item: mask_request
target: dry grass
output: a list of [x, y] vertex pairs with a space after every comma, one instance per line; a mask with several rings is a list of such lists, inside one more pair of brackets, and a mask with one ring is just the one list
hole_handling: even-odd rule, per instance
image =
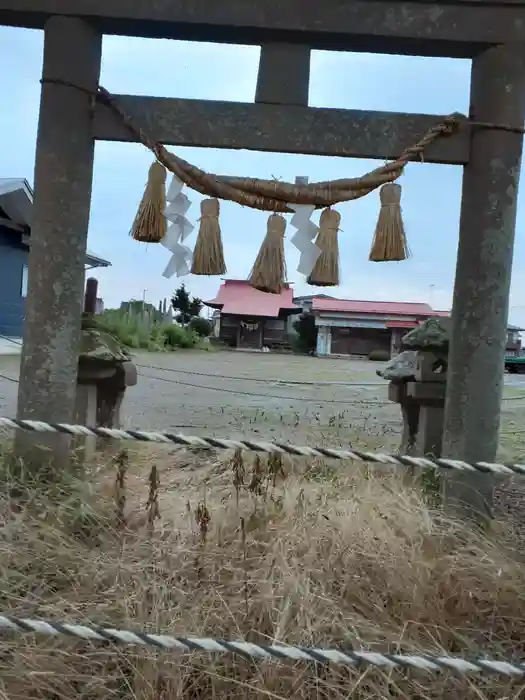
[[[8, 499], [3, 495], [4, 524], [0, 531], [0, 608], [21, 615], [185, 634], [320, 646], [343, 645], [386, 651], [427, 651], [514, 658], [525, 656], [522, 628], [525, 615], [525, 569], [507, 548], [443, 520], [428, 509], [419, 494], [404, 487], [395, 475], [357, 470], [352, 466], [240, 458], [213, 462], [208, 455], [181, 453], [155, 460], [159, 468], [147, 479], [151, 466], [121, 459], [118, 466], [97, 474], [97, 488], [77, 483], [64, 485], [62, 494], [31, 494], [32, 501], [19, 513], [7, 514]], [[501, 698], [520, 698], [521, 684], [490, 675], [473, 681], [445, 673], [441, 676], [272, 662], [251, 662], [241, 658], [154, 652], [87, 645], [71, 639], [54, 640], [17, 635], [0, 643], [0, 697], [54, 700], [124, 698], [186, 700], [297, 698], [341, 700], [345, 698]]]

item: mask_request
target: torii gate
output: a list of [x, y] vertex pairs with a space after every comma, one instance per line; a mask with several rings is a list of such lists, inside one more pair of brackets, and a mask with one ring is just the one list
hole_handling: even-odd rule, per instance
[[[478, 121], [509, 125], [516, 129], [472, 128], [434, 144], [425, 155], [426, 162], [464, 165], [459, 247], [454, 297], [450, 359], [443, 454], [472, 461], [493, 459], [497, 450], [503, 380], [503, 364], [519, 178], [525, 111], [525, 7], [522, 0], [323, 0], [220, 0], [0, 0], [0, 24], [45, 29], [43, 79], [64, 81], [85, 88], [86, 92], [51, 82], [43, 83], [36, 155], [34, 206], [26, 319], [18, 409], [19, 417], [68, 423], [73, 417], [85, 251], [90, 207], [95, 139], [125, 141], [133, 138], [106, 108], [96, 105], [89, 92], [97, 89], [101, 63], [102, 34], [110, 34], [262, 45], [255, 104], [243, 104], [117, 95], [119, 103], [160, 142], [171, 145], [246, 149], [384, 159], [394, 158], [441, 117], [366, 111], [318, 109], [307, 107], [311, 49], [472, 58], [470, 117]], [[478, 480], [475, 487], [487, 496], [491, 485]], [[465, 492], [469, 483], [456, 485]]]

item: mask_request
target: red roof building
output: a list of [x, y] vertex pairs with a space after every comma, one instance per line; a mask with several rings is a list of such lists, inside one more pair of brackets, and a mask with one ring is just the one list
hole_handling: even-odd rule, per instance
[[[256, 290], [245, 280], [225, 280], [221, 285], [215, 298], [203, 303], [214, 309], [215, 335], [231, 347], [259, 349], [288, 347], [290, 335], [294, 333], [293, 322], [300, 312], [312, 312], [318, 329], [316, 355], [321, 356], [335, 355], [366, 356], [378, 351], [385, 357], [395, 354], [400, 350], [402, 337], [411, 329], [430, 317], [448, 317], [451, 312], [434, 310], [426, 303], [355, 300], [339, 299], [321, 294], [293, 298], [293, 289], [287, 284], [280, 295], [269, 294]], [[517, 328], [509, 327], [507, 354], [520, 354], [521, 342]]]
[[318, 328], [317, 355], [352, 355], [367, 356], [375, 352], [379, 352], [386, 357], [396, 353], [400, 349], [402, 335], [428, 318], [437, 315], [427, 303], [352, 300], [329, 298], [320, 298], [313, 296], [310, 308], [315, 318], [315, 323]]
[[215, 298], [203, 303], [217, 311], [214, 315], [214, 334], [230, 347], [260, 349], [264, 347], [275, 348], [288, 346], [288, 319], [291, 315], [300, 313], [302, 308], [293, 303], [293, 289], [287, 284], [280, 294], [270, 294], [256, 290], [245, 280], [225, 280], [221, 285]]
[[401, 302], [368, 301], [360, 300], [330, 299], [314, 297], [312, 301], [312, 310], [320, 312], [338, 312], [343, 313], [385, 316], [405, 316], [411, 318], [424, 316], [426, 317], [433, 314], [431, 307], [425, 303]]
[[[401, 339], [406, 332], [430, 317], [450, 317], [450, 311], [435, 311], [427, 303], [354, 300], [339, 299], [313, 296], [308, 298], [309, 302], [303, 310], [312, 310], [318, 330], [317, 355], [368, 355], [375, 351], [380, 351], [383, 356], [396, 354], [401, 348]], [[516, 328], [509, 326], [507, 341], [507, 355], [521, 354], [521, 340]]]

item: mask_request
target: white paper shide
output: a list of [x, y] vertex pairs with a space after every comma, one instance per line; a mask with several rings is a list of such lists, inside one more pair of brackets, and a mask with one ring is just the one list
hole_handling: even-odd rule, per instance
[[311, 217], [315, 209], [314, 205], [292, 204], [287, 204], [294, 212], [290, 224], [297, 229], [296, 233], [291, 237], [291, 242], [300, 251], [300, 258], [297, 270], [300, 274], [307, 276], [311, 273], [316, 262], [322, 251], [313, 242], [319, 231], [319, 227], [311, 221]]
[[191, 249], [183, 244], [185, 239], [190, 235], [195, 226], [185, 217], [191, 205], [191, 201], [182, 191], [184, 184], [178, 177], [174, 175], [166, 196], [167, 202], [165, 217], [169, 223], [166, 234], [161, 244], [171, 252], [172, 256], [163, 273], [163, 277], [170, 278], [174, 275], [180, 277], [189, 274], [191, 265], [192, 253]]

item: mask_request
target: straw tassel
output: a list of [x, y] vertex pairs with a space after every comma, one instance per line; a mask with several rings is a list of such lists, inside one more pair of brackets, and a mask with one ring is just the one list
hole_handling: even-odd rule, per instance
[[400, 185], [395, 183], [387, 183], [380, 188], [380, 195], [381, 207], [373, 241], [369, 256], [369, 261], [398, 261], [410, 258], [410, 252], [407, 243], [400, 202], [402, 189]]
[[155, 162], [150, 166], [147, 184], [134, 221], [130, 233], [134, 240], [149, 243], [157, 243], [164, 239], [167, 229], [167, 222], [164, 214], [166, 206], [166, 169], [159, 162]]
[[316, 239], [315, 245], [322, 251], [307, 279], [308, 284], [314, 286], [338, 286], [340, 281], [339, 278], [339, 257], [338, 234], [341, 217], [339, 213], [331, 208], [327, 208], [322, 212], [320, 217], [319, 232]]
[[285, 283], [286, 269], [284, 250], [284, 235], [286, 227], [286, 221], [282, 215], [273, 214], [268, 218], [267, 232], [255, 262], [249, 278], [249, 283], [258, 290], [276, 294], [280, 294]]
[[220, 225], [219, 222], [220, 204], [218, 199], [206, 199], [201, 202], [201, 214], [199, 231], [193, 255], [191, 273], [197, 275], [224, 275], [226, 271]]

